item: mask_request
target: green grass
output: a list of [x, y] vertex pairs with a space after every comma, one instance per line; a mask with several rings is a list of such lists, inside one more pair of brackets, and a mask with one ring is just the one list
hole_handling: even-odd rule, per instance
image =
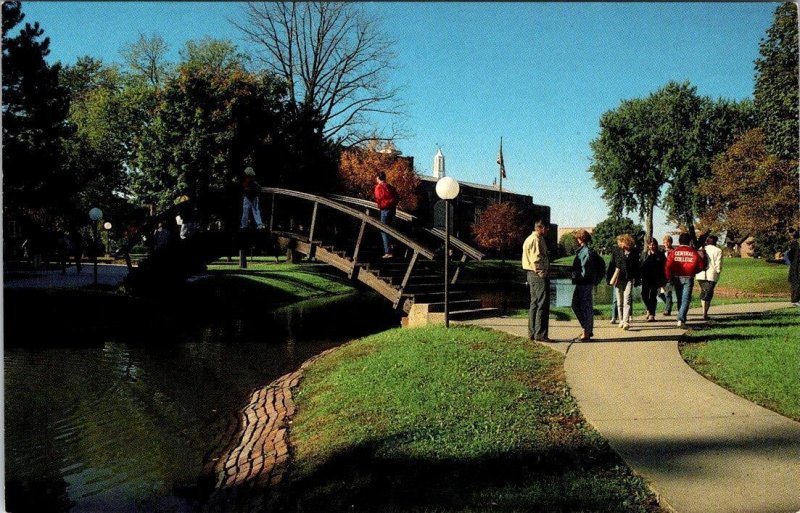
[[658, 511], [654, 498], [594, 430], [586, 425], [573, 398], [568, 394], [563, 374], [563, 355], [515, 337], [472, 327], [395, 329], [351, 343], [310, 365], [297, 393], [298, 410], [292, 425], [295, 463], [290, 491], [296, 510], [311, 511], [601, 511]]
[[229, 264], [217, 263], [208, 266], [208, 270], [216, 277], [220, 279], [229, 279], [247, 280], [271, 290], [284, 301], [289, 300], [300, 300], [329, 295], [342, 294], [355, 290], [343, 274], [334, 271], [328, 266], [316, 264], [299, 264], [279, 263], [258, 260], [249, 263], [247, 269], [239, 269], [238, 264], [234, 267]]
[[800, 360], [800, 318], [797, 308], [736, 319], [726, 320], [724, 326], [712, 326], [706, 329], [691, 331], [686, 343], [681, 344], [681, 352], [684, 358], [694, 369], [714, 382], [751, 401], [789, 417], [800, 420], [800, 373], [798, 367]]
[[723, 266], [718, 285], [718, 289], [730, 289], [738, 292], [743, 295], [782, 295], [789, 296], [788, 267], [782, 264], [771, 263], [761, 259], [725, 258], [723, 262]]

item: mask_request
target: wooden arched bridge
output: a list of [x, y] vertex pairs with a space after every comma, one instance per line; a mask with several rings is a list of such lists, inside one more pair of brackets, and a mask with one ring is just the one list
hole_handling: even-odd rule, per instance
[[[444, 231], [424, 225], [414, 215], [398, 210], [393, 227], [380, 222], [377, 208], [373, 202], [340, 195], [321, 195], [286, 189], [263, 187], [262, 192], [262, 213], [265, 223], [265, 230], [231, 231], [201, 231], [184, 240], [155, 251], [136, 268], [130, 268], [134, 278], [151, 273], [168, 274], [172, 279], [184, 277], [203, 270], [206, 264], [252, 246], [268, 246], [285, 250], [295, 258], [317, 261], [334, 267], [352, 279], [369, 287], [391, 302], [396, 309], [408, 317], [411, 325], [438, 321], [444, 310], [443, 285]], [[494, 308], [482, 308], [480, 300], [470, 298], [456, 286], [463, 263], [480, 260], [485, 256], [474, 248], [450, 235], [451, 260], [455, 260], [451, 291], [450, 312], [451, 318], [480, 316], [495, 312]], [[138, 232], [151, 234], [158, 222], [173, 218], [178, 210], [173, 208], [152, 219]], [[384, 260], [380, 237], [382, 231], [394, 239], [394, 258]], [[134, 241], [130, 240], [120, 253], [126, 254]]]

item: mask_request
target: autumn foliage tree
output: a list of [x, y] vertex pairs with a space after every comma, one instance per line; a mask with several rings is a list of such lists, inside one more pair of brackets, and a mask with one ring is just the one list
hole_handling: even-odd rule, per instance
[[473, 236], [478, 245], [484, 248], [499, 251], [503, 259], [508, 250], [519, 248], [527, 235], [526, 224], [523, 220], [521, 210], [511, 202], [498, 202], [490, 205], [481, 214], [478, 222], [472, 225]]
[[752, 234], [759, 242], [757, 246], [765, 256], [782, 248], [789, 228], [800, 223], [800, 195], [797, 184], [797, 163], [770, 154], [764, 134], [761, 129], [754, 129], [745, 133], [725, 152], [717, 157], [712, 166], [712, 176], [700, 182], [698, 190], [705, 198], [706, 208], [702, 216], [703, 224], [714, 230], [726, 230], [740, 240]]
[[373, 142], [365, 147], [355, 147], [343, 151], [340, 158], [339, 173], [339, 186], [342, 192], [359, 198], [372, 200], [376, 174], [382, 171], [386, 173], [387, 182], [394, 186], [398, 193], [399, 199], [399, 208], [406, 211], [414, 211], [418, 204], [417, 190], [421, 181], [414, 171], [410, 161], [389, 150], [393, 149], [390, 145], [381, 147], [377, 143]]

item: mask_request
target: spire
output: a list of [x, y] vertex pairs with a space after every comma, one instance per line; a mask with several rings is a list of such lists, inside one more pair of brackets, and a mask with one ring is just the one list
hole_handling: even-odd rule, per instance
[[445, 167], [445, 161], [444, 156], [442, 153], [441, 148], [439, 148], [434, 158], [433, 173], [433, 177], [439, 179], [446, 176]]

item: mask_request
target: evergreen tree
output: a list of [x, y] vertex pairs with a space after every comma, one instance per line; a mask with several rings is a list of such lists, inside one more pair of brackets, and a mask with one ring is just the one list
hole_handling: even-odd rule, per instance
[[3, 19], [2, 52], [2, 84], [4, 211], [9, 214], [29, 215], [36, 211], [52, 215], [62, 212], [74, 189], [74, 181], [60, 168], [63, 138], [69, 134], [70, 127], [66, 120], [69, 108], [67, 90], [59, 84], [60, 64], [48, 65], [44, 58], [49, 54], [49, 38], [42, 38], [43, 32], [38, 23], [28, 24], [14, 37], [9, 36], [12, 29], [24, 19], [20, 2], [4, 2], [2, 6]]
[[798, 84], [799, 69], [798, 64], [798, 5], [791, 3], [784, 3], [776, 9], [772, 26], [768, 29], [766, 38], [760, 42], [760, 57], [754, 62], [756, 70], [754, 96], [759, 126], [763, 129], [770, 152], [783, 159], [798, 161], [798, 103], [800, 99]]

